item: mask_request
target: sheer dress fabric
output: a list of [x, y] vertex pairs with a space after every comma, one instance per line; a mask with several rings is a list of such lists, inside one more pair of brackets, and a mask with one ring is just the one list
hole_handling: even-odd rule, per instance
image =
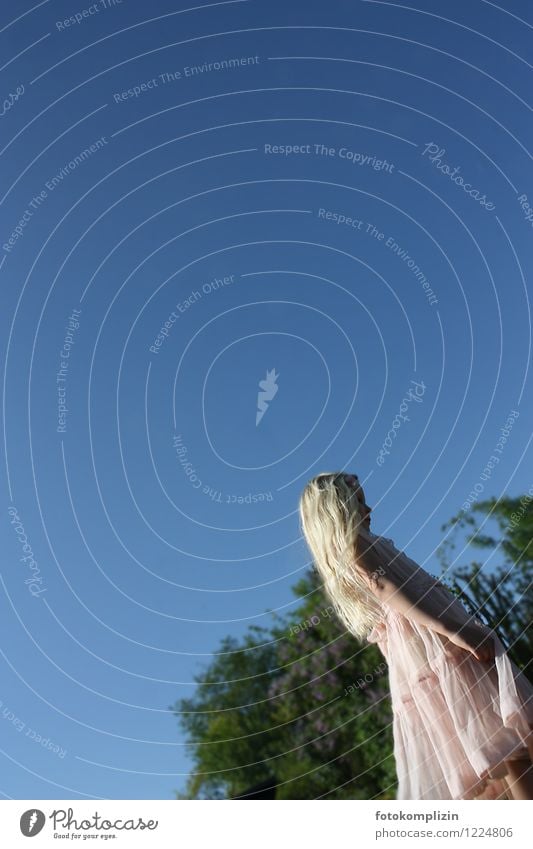
[[[367, 642], [376, 644], [387, 662], [393, 718], [394, 754], [398, 780], [397, 799], [492, 799], [507, 791], [502, 779], [506, 772], [504, 760], [528, 757], [527, 738], [533, 727], [533, 686], [507, 655], [504, 646], [493, 631], [497, 656], [493, 662], [479, 662], [471, 653], [456, 646], [444, 636], [410, 618], [406, 603], [395, 604], [394, 595], [385, 602], [379, 598], [384, 620], [367, 635]], [[444, 602], [459, 620], [472, 621], [472, 617], [456, 597], [441, 583], [395, 546], [392, 539], [378, 536], [368, 531], [387, 577], [399, 589], [407, 583], [425, 598], [435, 617], [442, 612]], [[366, 575], [369, 588], [374, 586]]]

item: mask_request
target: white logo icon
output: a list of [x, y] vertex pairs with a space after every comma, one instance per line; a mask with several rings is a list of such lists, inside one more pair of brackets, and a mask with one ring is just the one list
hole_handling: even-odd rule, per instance
[[260, 381], [258, 385], [262, 391], [258, 392], [256, 419], [256, 426], [257, 426], [268, 408], [268, 404], [275, 396], [279, 388], [275, 382], [280, 375], [275, 373], [275, 368], [271, 370], [267, 370], [265, 379]]

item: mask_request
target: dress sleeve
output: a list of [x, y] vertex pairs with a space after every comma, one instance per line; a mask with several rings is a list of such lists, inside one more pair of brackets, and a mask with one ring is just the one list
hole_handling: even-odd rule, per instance
[[356, 556], [358, 572], [364, 576], [369, 588], [381, 603], [443, 635], [448, 635], [475, 621], [456, 597], [437, 579], [433, 577], [403, 552], [398, 550], [390, 538], [376, 537], [365, 529], [359, 529]]

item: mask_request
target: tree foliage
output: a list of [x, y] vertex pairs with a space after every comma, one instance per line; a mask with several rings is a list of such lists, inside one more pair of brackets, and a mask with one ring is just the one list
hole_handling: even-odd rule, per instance
[[196, 676], [198, 687], [191, 699], [182, 699], [172, 708], [193, 748], [195, 766], [184, 793], [177, 798], [228, 798], [242, 793], [272, 776], [277, 780], [276, 799], [395, 798], [396, 781], [392, 752], [391, 712], [385, 661], [376, 646], [361, 647], [355, 638], [343, 631], [318, 585], [314, 572], [308, 573], [293, 589], [300, 602], [291, 614], [281, 617], [273, 613], [271, 628], [251, 628], [242, 640], [227, 636], [210, 665]]
[[[479, 614], [483, 621], [496, 631], [513, 661], [531, 679], [532, 675], [533, 637], [531, 626], [533, 619], [533, 594], [531, 590], [533, 569], [533, 498], [527, 494], [517, 498], [488, 499], [474, 504], [468, 513], [460, 512], [441, 527], [443, 531], [451, 530], [450, 536], [438, 551], [442, 567], [454, 576], [454, 589], [471, 611]], [[466, 531], [465, 544], [487, 551], [488, 559], [483, 563], [475, 561], [467, 565], [450, 564], [451, 555], [457, 547], [458, 531]], [[489, 533], [488, 525], [491, 519], [496, 527], [494, 534]], [[498, 556], [503, 559], [502, 563], [492, 563]], [[475, 513], [481, 518], [477, 522]]]

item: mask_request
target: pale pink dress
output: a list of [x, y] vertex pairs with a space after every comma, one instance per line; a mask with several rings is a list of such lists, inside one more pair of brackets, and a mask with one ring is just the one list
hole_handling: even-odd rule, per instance
[[[377, 644], [388, 664], [393, 721], [394, 754], [398, 780], [397, 799], [492, 799], [505, 790], [505, 760], [528, 756], [526, 739], [533, 725], [533, 686], [507, 655], [503, 645], [495, 633], [496, 656], [494, 662], [480, 662], [468, 651], [458, 648], [445, 637], [394, 609], [392, 600], [388, 605], [381, 601], [384, 619], [367, 637], [368, 642]], [[370, 535], [379, 541], [378, 550], [387, 563], [386, 573], [400, 588], [407, 578], [441, 610], [442, 602], [460, 604], [452, 593], [403, 552], [399, 552], [391, 539]], [[470, 616], [461, 604], [466, 620]]]

